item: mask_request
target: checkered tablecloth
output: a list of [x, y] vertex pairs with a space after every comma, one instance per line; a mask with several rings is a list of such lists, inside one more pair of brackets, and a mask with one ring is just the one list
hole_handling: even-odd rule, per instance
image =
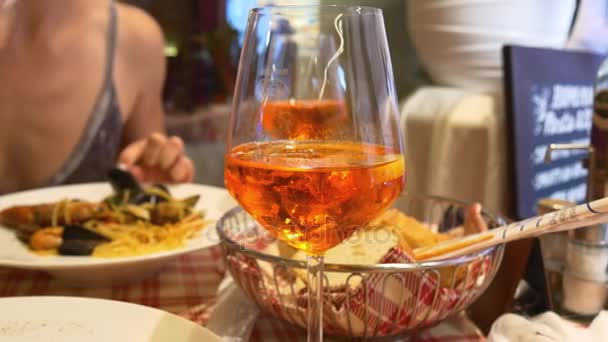
[[[221, 250], [215, 247], [180, 257], [177, 261], [161, 271], [158, 276], [136, 283], [120, 286], [75, 288], [61, 283], [41, 272], [27, 271], [0, 267], [0, 297], [17, 296], [39, 296], [43, 295], [62, 296], [77, 296], [110, 299], [135, 303], [157, 308], [188, 317], [201, 323], [205, 321], [212, 312], [217, 289], [225, 273], [225, 268], [221, 260]], [[485, 341], [484, 337], [466, 317], [461, 315], [445, 321], [441, 324], [418, 335], [413, 340], [419, 342], [470, 342]], [[260, 315], [252, 332], [251, 341], [305, 341], [305, 331], [264, 315]], [[195, 316], [189, 315], [195, 309], [199, 314]]]

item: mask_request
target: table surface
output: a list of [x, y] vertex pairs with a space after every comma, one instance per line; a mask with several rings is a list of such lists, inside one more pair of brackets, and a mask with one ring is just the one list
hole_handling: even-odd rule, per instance
[[[218, 286], [223, 278], [226, 270], [223, 264], [219, 247], [213, 247], [205, 250], [180, 257], [177, 261], [163, 269], [157, 276], [138, 282], [119, 286], [76, 288], [59, 282], [42, 272], [0, 267], [0, 297], [19, 296], [77, 296], [108, 299], [136, 303], [165, 310], [204, 324], [211, 314]], [[411, 340], [421, 342], [467, 342], [486, 341], [476, 328], [465, 316], [461, 315], [450, 319], [431, 329], [422, 332]], [[257, 319], [250, 341], [305, 341], [305, 331], [268, 316], [263, 314]], [[405, 340], [407, 338], [394, 338], [389, 341]]]

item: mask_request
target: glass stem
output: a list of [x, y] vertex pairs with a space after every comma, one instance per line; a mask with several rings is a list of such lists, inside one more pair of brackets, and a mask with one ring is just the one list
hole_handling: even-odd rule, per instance
[[324, 259], [322, 255], [308, 255], [307, 258], [308, 294], [307, 327], [307, 342], [318, 342], [323, 341], [323, 279]]

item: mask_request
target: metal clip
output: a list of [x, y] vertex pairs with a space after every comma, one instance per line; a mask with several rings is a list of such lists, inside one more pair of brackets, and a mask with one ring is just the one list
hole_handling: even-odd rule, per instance
[[[605, 183], [603, 179], [598, 176], [597, 157], [595, 148], [591, 145], [587, 144], [550, 144], [547, 149], [545, 155], [545, 163], [549, 163], [553, 152], [559, 150], [583, 150], [588, 152], [588, 157], [583, 161], [584, 165], [588, 170], [586, 200], [591, 201], [608, 195], [605, 190]], [[608, 228], [604, 225], [597, 225], [592, 227], [575, 230], [570, 232], [570, 239], [577, 242], [592, 245], [608, 245]]]
[[587, 187], [586, 200], [589, 201], [596, 199], [594, 195], [595, 193], [595, 187], [594, 183], [595, 175], [597, 168], [597, 162], [595, 154], [595, 149], [592, 145], [588, 144], [576, 144], [568, 143], [566, 144], [550, 144], [547, 148], [545, 155], [544, 162], [547, 164], [551, 162], [552, 152], [560, 150], [583, 150], [588, 152], [588, 156], [586, 160], [583, 161], [584, 165], [588, 170], [587, 183]]

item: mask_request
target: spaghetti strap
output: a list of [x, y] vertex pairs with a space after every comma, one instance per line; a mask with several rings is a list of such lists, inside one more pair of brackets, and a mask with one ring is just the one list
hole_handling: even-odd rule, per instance
[[104, 77], [104, 82], [105, 88], [113, 84], [113, 71], [114, 57], [116, 45], [117, 35], [117, 10], [114, 1], [111, 1], [110, 6], [110, 13], [108, 33], [106, 52], [106, 57]]
[[111, 0], [106, 45], [106, 53], [104, 71], [101, 89], [98, 95], [87, 124], [81, 135], [79, 142], [70, 156], [63, 165], [59, 172], [47, 182], [51, 185], [97, 180], [104, 177], [108, 167], [112, 166], [115, 162], [120, 145], [120, 138], [122, 134], [122, 116], [118, 105], [113, 82], [113, 68], [117, 37], [117, 10], [115, 2]]

